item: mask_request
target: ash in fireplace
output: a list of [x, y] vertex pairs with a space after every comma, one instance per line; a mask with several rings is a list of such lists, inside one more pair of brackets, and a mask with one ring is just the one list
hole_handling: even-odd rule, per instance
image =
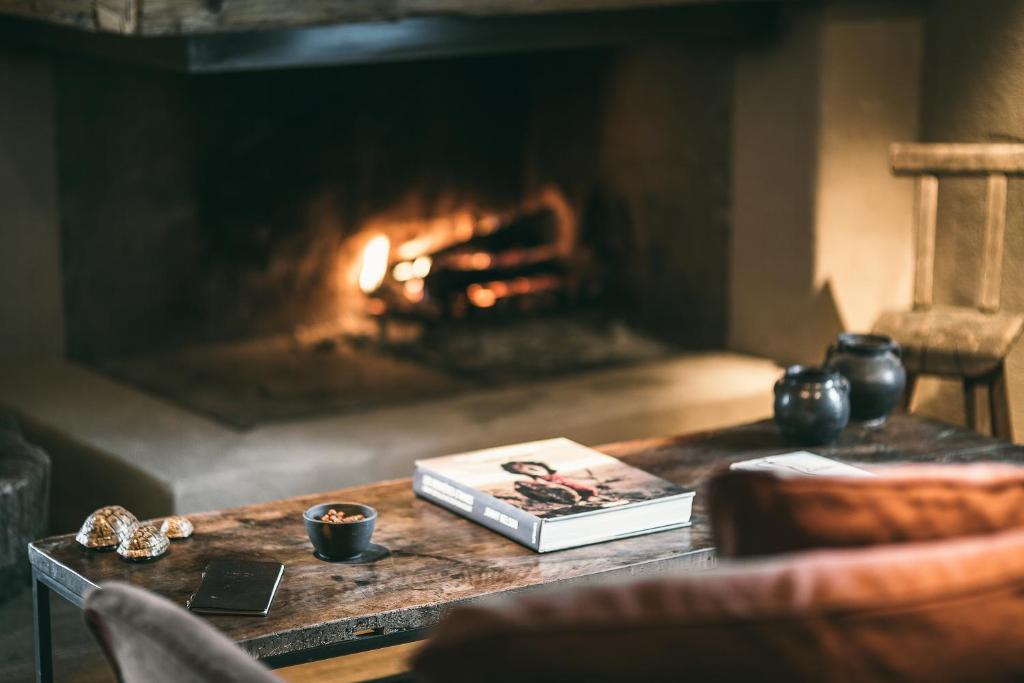
[[427, 331], [417, 343], [391, 346], [391, 351], [407, 358], [413, 358], [433, 367], [442, 368], [456, 375], [479, 381], [503, 383], [547, 377], [557, 374], [645, 361], [665, 356], [670, 351], [667, 346], [651, 338], [638, 333], [619, 321], [608, 322], [582, 315], [552, 315], [480, 327], [474, 324], [454, 325]]
[[402, 343], [337, 336], [290, 336], [187, 348], [101, 362], [101, 369], [129, 383], [241, 430], [272, 422], [364, 410], [447, 395], [471, 388], [496, 387], [591, 369], [646, 361], [667, 355], [669, 348], [620, 324], [580, 315], [554, 315], [490, 324], [449, 324], [428, 330], [416, 340]]

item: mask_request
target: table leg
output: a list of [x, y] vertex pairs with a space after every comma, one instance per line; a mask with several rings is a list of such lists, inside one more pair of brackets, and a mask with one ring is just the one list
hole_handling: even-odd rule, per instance
[[33, 571], [33, 604], [35, 647], [35, 667], [37, 683], [53, 683], [52, 639], [50, 612], [50, 588], [39, 580]]

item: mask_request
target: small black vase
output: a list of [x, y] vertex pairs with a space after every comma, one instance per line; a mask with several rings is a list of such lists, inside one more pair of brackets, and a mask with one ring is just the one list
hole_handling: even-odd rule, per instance
[[837, 343], [829, 348], [825, 364], [827, 368], [840, 372], [850, 383], [851, 418], [857, 420], [876, 423], [883, 422], [899, 401], [905, 389], [906, 375], [901, 359], [900, 345], [889, 337], [880, 335], [845, 333], [838, 336]]
[[810, 446], [828, 444], [835, 440], [848, 423], [850, 416], [849, 383], [840, 373], [820, 367], [796, 365], [787, 369], [784, 375], [774, 386], [774, 420], [785, 438], [792, 443]]

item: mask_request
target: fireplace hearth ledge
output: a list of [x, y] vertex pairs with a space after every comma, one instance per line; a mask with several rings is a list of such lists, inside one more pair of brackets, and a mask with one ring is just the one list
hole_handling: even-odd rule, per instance
[[598, 371], [553, 380], [352, 414], [275, 424], [242, 433], [112, 380], [95, 372], [66, 362], [23, 364], [0, 369], [0, 408], [12, 411], [22, 422], [27, 435], [49, 451], [53, 460], [53, 532], [70, 532], [89, 511], [104, 504], [120, 503], [144, 517], [232, 506], [409, 475], [414, 459], [513, 442], [563, 435], [590, 444], [704, 429], [767, 416], [771, 408], [771, 387], [780, 370], [769, 360], [725, 352], [690, 353], [640, 366]]

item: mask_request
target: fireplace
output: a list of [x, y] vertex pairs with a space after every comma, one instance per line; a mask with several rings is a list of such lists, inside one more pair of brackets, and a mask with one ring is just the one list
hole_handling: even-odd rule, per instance
[[[455, 20], [464, 43], [381, 53], [345, 33], [339, 45], [358, 50], [311, 60], [297, 38], [335, 27], [234, 35], [200, 34], [110, 43], [106, 35], [42, 42], [52, 135], [60, 350], [41, 362], [7, 364], [0, 376], [0, 400], [54, 456], [55, 529], [70, 528], [93, 508], [116, 500], [143, 516], [220, 507], [406, 475], [417, 458], [560, 435], [591, 444], [716, 426], [767, 416], [778, 367], [771, 358], [728, 352], [737, 280], [735, 228], [750, 229], [748, 206], [732, 195], [752, 165], [735, 153], [752, 111], [743, 55], [777, 48], [776, 3], [726, 4], [634, 12], [530, 17], [531, 33], [510, 18]], [[186, 64], [164, 58], [179, 47], [189, 54]], [[392, 36], [409, 21], [370, 29]]]
[[76, 59], [62, 60], [57, 69], [64, 287], [68, 355], [134, 386], [243, 430], [274, 421], [345, 412], [662, 358], [681, 349], [720, 348], [724, 341], [731, 65], [718, 41], [710, 44], [587, 49], [196, 76]]

